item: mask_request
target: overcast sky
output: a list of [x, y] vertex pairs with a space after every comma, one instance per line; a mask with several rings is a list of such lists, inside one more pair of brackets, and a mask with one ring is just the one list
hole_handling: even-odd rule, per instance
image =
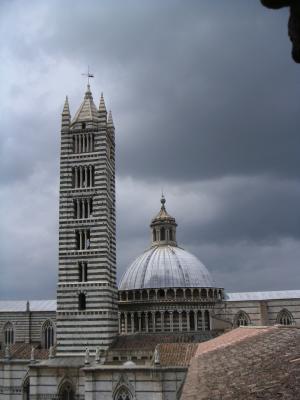
[[167, 210], [178, 220], [178, 244], [199, 257], [219, 284], [228, 291], [242, 291], [300, 289], [299, 261], [300, 257], [300, 178], [299, 160], [300, 138], [299, 66], [290, 57], [290, 44], [287, 33], [288, 10], [273, 11], [263, 8], [258, 0], [242, 0], [86, 1], [24, 1], [2, 0], [0, 6], [1, 145], [0, 162], [0, 221], [0, 299], [55, 298], [58, 260], [58, 204], [60, 117], [65, 95], [69, 96], [72, 116], [81, 103], [86, 83], [81, 74], [89, 65], [95, 76], [91, 84], [95, 103], [99, 102], [100, 92], [104, 92], [107, 107], [112, 109], [116, 130], [117, 154], [117, 250], [119, 278], [127, 267], [149, 244], [149, 222], [158, 211], [162, 186], [167, 200]]

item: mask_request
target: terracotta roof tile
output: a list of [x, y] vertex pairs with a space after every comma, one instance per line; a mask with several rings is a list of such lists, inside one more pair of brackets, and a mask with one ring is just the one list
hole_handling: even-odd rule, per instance
[[154, 351], [155, 347], [159, 344], [164, 343], [197, 343], [209, 340], [216, 335], [208, 331], [200, 335], [186, 334], [183, 333], [181, 334], [168, 333], [170, 334], [144, 334], [122, 335], [118, 336], [109, 349], [114, 351], [117, 350], [129, 350]]
[[277, 400], [281, 399], [288, 400], [300, 398], [300, 330], [295, 327], [269, 327], [267, 328], [239, 328], [208, 342], [199, 344], [195, 356], [191, 360], [181, 398], [183, 400], [240, 400], [249, 400], [260, 399]]
[[158, 349], [160, 357], [160, 366], [188, 366], [192, 357], [194, 356], [197, 349], [198, 345], [197, 343], [164, 343], [158, 345]]
[[[9, 347], [10, 351], [10, 359], [26, 359], [30, 360], [32, 347], [35, 347], [35, 359], [39, 360], [46, 359], [48, 358], [49, 352], [47, 349], [41, 349], [39, 345], [38, 344], [16, 343]], [[1, 349], [3, 350], [0, 350], [0, 358], [5, 358], [5, 349]]]

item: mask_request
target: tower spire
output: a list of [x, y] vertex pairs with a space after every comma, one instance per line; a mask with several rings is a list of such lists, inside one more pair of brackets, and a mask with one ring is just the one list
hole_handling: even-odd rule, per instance
[[108, 114], [107, 113], [106, 107], [104, 99], [103, 92], [101, 94], [99, 107], [99, 111], [100, 113], [104, 113]]
[[69, 107], [68, 96], [66, 96], [66, 97], [62, 113], [62, 115], [70, 116], [70, 111]]
[[70, 126], [71, 120], [71, 116], [69, 107], [68, 96], [66, 96], [66, 97], [62, 113], [62, 118], [61, 129], [64, 130], [68, 130]]
[[114, 128], [114, 124], [112, 116], [112, 113], [110, 109], [108, 116], [107, 124], [108, 128]]
[[99, 106], [99, 121], [101, 126], [106, 127], [107, 127], [107, 112], [105, 103], [103, 93], [101, 93], [100, 101]]

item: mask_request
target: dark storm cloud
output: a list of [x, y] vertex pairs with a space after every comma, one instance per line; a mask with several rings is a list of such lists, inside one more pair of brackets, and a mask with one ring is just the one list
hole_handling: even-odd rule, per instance
[[[65, 94], [69, 95], [73, 116], [83, 97], [84, 81], [80, 75], [89, 63], [96, 77], [92, 84], [95, 103], [103, 89], [108, 108], [112, 108], [116, 129], [117, 151], [117, 171], [118, 271], [119, 277], [129, 263], [149, 244], [149, 221], [158, 210], [161, 187], [166, 192], [169, 211], [175, 215], [179, 223], [178, 237], [183, 245], [201, 258], [223, 286], [236, 290], [277, 289], [299, 287], [300, 281], [295, 279], [299, 256], [299, 148], [298, 119], [299, 67], [290, 59], [290, 44], [286, 32], [287, 15], [286, 11], [273, 13], [263, 8], [258, 1], [154, 1], [94, 1], [76, 2], [46, 1], [2, 2], [0, 13], [0, 33], [3, 38], [0, 51], [2, 81], [1, 109], [0, 188], [2, 220], [0, 249], [2, 270], [0, 286], [0, 297], [12, 298], [54, 296], [57, 271], [57, 231], [59, 132], [60, 115]], [[14, 279], [21, 274], [23, 280]]]
[[[297, 181], [282, 181], [263, 177], [242, 178], [238, 177], [189, 183], [181, 183], [177, 186], [170, 185], [165, 188], [168, 212], [175, 217], [178, 224], [177, 233], [178, 244], [197, 255], [213, 273], [220, 285], [234, 290], [262, 290], [265, 284], [265, 289], [280, 288], [281, 282], [286, 289], [299, 286], [298, 263], [300, 230], [299, 226], [300, 216], [297, 205], [300, 199], [300, 189]], [[150, 221], [158, 211], [160, 194], [156, 184], [151, 185], [129, 179], [117, 181], [118, 195], [117, 209], [118, 213], [118, 272], [119, 278], [134, 258], [150, 245]], [[259, 278], [255, 287], [255, 278], [264, 273], [264, 279]]]
[[184, 238], [187, 243], [229, 243], [233, 244], [239, 241], [244, 241], [258, 243], [274, 243], [284, 238], [300, 240], [300, 211], [298, 206], [300, 199], [300, 188], [299, 181], [283, 181], [265, 178], [249, 178], [247, 179], [228, 179], [215, 184], [210, 184], [206, 189], [212, 197], [218, 197], [219, 204], [216, 208], [213, 217], [205, 221], [195, 218], [189, 222], [189, 227]]
[[189, 6], [182, 2], [167, 1], [162, 4], [157, 2], [123, 2], [114, 7], [106, 2], [100, 3], [88, 2], [84, 11], [78, 4], [70, 10], [68, 6], [52, 8], [51, 34], [42, 35], [38, 47], [46, 48], [53, 57], [69, 57], [75, 61], [90, 59], [97, 76], [110, 74], [118, 83], [112, 96], [117, 125], [129, 111], [131, 116], [126, 126], [120, 123], [119, 152], [119, 174], [154, 179], [158, 176], [173, 180], [206, 178], [237, 174], [267, 174], [299, 177], [298, 159], [299, 137], [297, 130], [297, 99], [299, 87], [298, 66], [293, 64], [287, 53], [288, 39], [284, 33], [286, 22], [284, 14], [272, 14], [257, 4], [229, 2], [218, 2], [212, 5], [207, 2], [189, 2]]

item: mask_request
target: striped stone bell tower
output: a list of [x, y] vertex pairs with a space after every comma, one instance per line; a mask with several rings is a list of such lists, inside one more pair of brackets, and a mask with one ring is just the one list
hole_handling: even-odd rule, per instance
[[73, 119], [71, 119], [67, 97], [62, 113], [60, 169], [59, 220], [59, 270], [57, 294], [57, 356], [83, 355], [87, 347], [93, 354], [98, 346], [104, 351], [118, 332], [117, 313], [116, 259], [115, 214], [115, 132], [111, 113], [107, 114], [103, 95], [101, 95], [99, 108], [95, 107], [89, 83], [83, 101]]

